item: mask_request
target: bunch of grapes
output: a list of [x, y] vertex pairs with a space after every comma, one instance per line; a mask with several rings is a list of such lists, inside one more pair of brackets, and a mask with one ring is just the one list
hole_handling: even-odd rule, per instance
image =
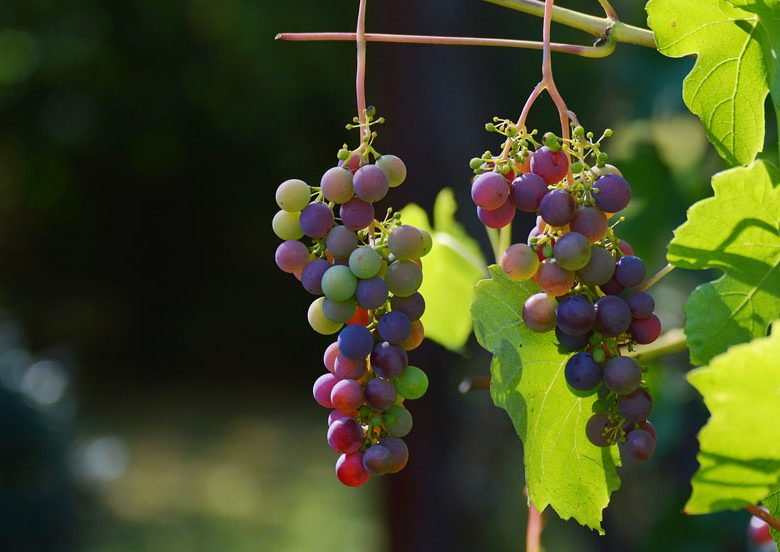
[[502, 228], [511, 222], [517, 210], [539, 214], [526, 243], [511, 244], [501, 258], [501, 267], [508, 277], [516, 281], [533, 279], [543, 291], [529, 297], [523, 306], [522, 317], [527, 327], [536, 332], [554, 332], [560, 349], [574, 353], [565, 366], [565, 378], [572, 392], [580, 396], [598, 395], [593, 414], [586, 426], [587, 437], [595, 446], [604, 447], [619, 443], [625, 453], [640, 461], [646, 460], [654, 453], [656, 433], [648, 419], [652, 410], [652, 398], [643, 383], [643, 370], [634, 359], [621, 354], [621, 346], [633, 351], [633, 344], [649, 344], [659, 337], [662, 325], [654, 312], [654, 299], [647, 293], [637, 289], [645, 279], [646, 271], [643, 261], [635, 255], [630, 245], [617, 237], [614, 228], [623, 218], [610, 225], [609, 220], [628, 205], [632, 194], [630, 185], [617, 168], [606, 163], [607, 155], [600, 151], [601, 141], [612, 134], [608, 129], [598, 141], [580, 127], [574, 128], [572, 140], [563, 140], [550, 133], [545, 134], [542, 145], [534, 140], [534, 133], [528, 134], [505, 121], [487, 128], [505, 134], [510, 145], [508, 155], [494, 157], [488, 152], [470, 163], [477, 175], [472, 184], [472, 195], [480, 219], [487, 227]]
[[[340, 456], [336, 463], [336, 475], [347, 486], [361, 486], [373, 475], [399, 472], [408, 462], [408, 449], [402, 438], [412, 429], [412, 418], [403, 401], [421, 398], [427, 389], [428, 379], [421, 369], [409, 364], [407, 352], [417, 348], [423, 340], [424, 330], [420, 319], [425, 309], [425, 301], [419, 291], [423, 276], [421, 258], [431, 250], [432, 240], [428, 232], [400, 222], [400, 215], [389, 210], [383, 221], [375, 220], [374, 203], [383, 199], [390, 188], [398, 186], [406, 179], [405, 164], [395, 155], [380, 155], [372, 148], [373, 132], [355, 152], [344, 147], [338, 152], [339, 164], [325, 172], [318, 187], [311, 187], [300, 180], [286, 180], [276, 190], [276, 201], [281, 209], [273, 219], [273, 230], [283, 242], [276, 250], [276, 264], [284, 271], [295, 275], [309, 293], [318, 296], [309, 306], [308, 319], [313, 330], [324, 335], [338, 334], [337, 340], [327, 347], [324, 356], [325, 373], [316, 380], [313, 389], [314, 398], [322, 406], [329, 409], [327, 441]], [[299, 240], [305, 237], [311, 240], [310, 246]], [[337, 205], [339, 219], [333, 215]]]

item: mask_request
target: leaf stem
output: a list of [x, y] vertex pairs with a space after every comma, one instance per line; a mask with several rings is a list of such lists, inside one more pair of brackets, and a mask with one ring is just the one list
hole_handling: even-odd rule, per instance
[[676, 267], [670, 263], [650, 277], [650, 278], [637, 289], [640, 291], [645, 291], [662, 279], [672, 271]]
[[[541, 537], [543, 529], [543, 519], [542, 515], [535, 507], [529, 497], [528, 504], [529, 509], [526, 536], [526, 552], [542, 552]], [[526, 486], [526, 495], [528, 495], [528, 491]]]
[[633, 351], [622, 353], [626, 356], [631, 357], [640, 357], [644, 360], [651, 360], [686, 350], [688, 344], [683, 329], [679, 328], [675, 328], [668, 331], [652, 344], [635, 346]]
[[[494, 38], [441, 36], [374, 33], [364, 33], [366, 42], [439, 45], [504, 47], [542, 50], [544, 43], [537, 41]], [[343, 32], [313, 32], [311, 33], [280, 33], [275, 36], [276, 40], [308, 42], [306, 41], [344, 41], [355, 42], [357, 33]], [[589, 58], [601, 58], [610, 55], [614, 49], [614, 44], [611, 48], [606, 44], [595, 46], [588, 46], [560, 43], [550, 43], [551, 50], [558, 52]]]
[[496, 263], [500, 263], [501, 256], [500, 235], [499, 230], [485, 226], [488, 235]]
[[[499, 232], [499, 253], [502, 258], [504, 253], [511, 245], [512, 233], [512, 224], [511, 222], [506, 226], [501, 228]], [[495, 261], [500, 264], [500, 257]]]
[[758, 506], [753, 504], [751, 504], [747, 506], [746, 505], [745, 510], [764, 521], [777, 531], [780, 531], [780, 521], [769, 513]]
[[[655, 49], [656, 47], [653, 32], [649, 30], [629, 25], [619, 21], [613, 21], [610, 17], [602, 18], [559, 7], [555, 7], [552, 14], [552, 20], [569, 27], [580, 30], [602, 39], [611, 38], [617, 42], [633, 44]], [[537, 0], [484, 0], [491, 3], [535, 16], [543, 16], [544, 10], [544, 2]], [[605, 2], [599, 2], [604, 6]]]

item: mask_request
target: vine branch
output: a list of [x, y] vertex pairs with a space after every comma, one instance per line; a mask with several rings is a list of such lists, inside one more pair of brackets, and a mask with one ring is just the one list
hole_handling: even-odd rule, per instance
[[365, 86], [366, 56], [365, 19], [366, 4], [367, 0], [360, 0], [359, 3], [355, 40], [357, 48], [356, 83], [356, 95], [358, 118], [360, 126], [361, 146], [361, 151], [364, 146], [366, 137], [371, 133], [367, 122], [366, 111]]
[[780, 521], [768, 512], [764, 510], [760, 507], [756, 505], [751, 504], [747, 506], [746, 505], [745, 510], [764, 521], [773, 528], [778, 531], [780, 531]]

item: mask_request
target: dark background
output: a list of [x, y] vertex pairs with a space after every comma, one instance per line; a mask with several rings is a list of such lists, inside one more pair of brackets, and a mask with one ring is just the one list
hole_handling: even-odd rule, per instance
[[[272, 254], [278, 242], [270, 228], [276, 185], [290, 177], [317, 182], [344, 141], [355, 141], [343, 127], [354, 115], [354, 45], [347, 43], [283, 43], [272, 40], [279, 31], [353, 30], [357, 2], [271, 2], [264, 0], [194, 0], [102, 2], [95, 0], [8, 0], [0, 4], [0, 303], [4, 310], [0, 331], [0, 550], [171, 551], [522, 550], [526, 513], [522, 474], [522, 449], [504, 412], [494, 408], [487, 393], [457, 394], [462, 377], [487, 373], [489, 358], [473, 341], [458, 355], [427, 341], [412, 357], [429, 373], [432, 390], [412, 407], [416, 425], [409, 442], [413, 458], [405, 471], [355, 490], [342, 487], [332, 474], [335, 457], [325, 444], [326, 414], [311, 399], [311, 383], [322, 371], [321, 354], [329, 340], [310, 331], [305, 314], [310, 298], [292, 278], [276, 269]], [[538, 51], [373, 44], [368, 49], [367, 98], [389, 122], [381, 128], [377, 148], [405, 159], [410, 179], [390, 196], [395, 207], [413, 200], [429, 210], [439, 189], [452, 186], [460, 203], [459, 220], [487, 245], [469, 201], [469, 159], [499, 144], [482, 126], [495, 115], [515, 118], [541, 71]], [[568, 103], [590, 130], [616, 129], [607, 151], [633, 184], [636, 199], [621, 232], [654, 269], [663, 266], [665, 246], [690, 203], [709, 194], [709, 176], [723, 167], [681, 101], [681, 82], [692, 60], [670, 60], [641, 47], [620, 44], [615, 55], [598, 61], [554, 55], [557, 82]], [[549, 514], [543, 541], [549, 550], [746, 550], [748, 515], [740, 513], [694, 518], [680, 514], [695, 466], [696, 434], [707, 413], [682, 376], [688, 367], [684, 354], [657, 365], [653, 383], [660, 440], [654, 460], [622, 469], [623, 485], [605, 515], [606, 538]], [[477, 1], [400, 0], [369, 3], [367, 28], [379, 32], [540, 38], [542, 20]], [[667, 328], [681, 325], [683, 298], [708, 275], [675, 273], [655, 289], [660, 313]], [[557, 119], [547, 98], [534, 108], [529, 124], [556, 131]], [[625, 20], [643, 26], [645, 17], [639, 2], [615, 3]], [[555, 26], [553, 40], [589, 43], [593, 38]], [[570, 1], [564, 5], [598, 14], [597, 1]], [[516, 224], [519, 241], [532, 225], [528, 218]]]

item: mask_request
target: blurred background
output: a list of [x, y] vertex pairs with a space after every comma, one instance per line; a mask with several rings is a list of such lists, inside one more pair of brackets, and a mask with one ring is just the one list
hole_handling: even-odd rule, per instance
[[[343, 127], [354, 115], [354, 45], [347, 43], [282, 43], [272, 40], [276, 32], [353, 30], [356, 1], [193, 0], [106, 2], [95, 0], [6, 0], [0, 4], [0, 368], [0, 551], [450, 551], [523, 549], [526, 515], [520, 444], [505, 413], [492, 405], [488, 392], [457, 393], [462, 378], [488, 373], [489, 357], [472, 341], [457, 354], [428, 341], [411, 356], [432, 380], [429, 394], [412, 405], [416, 426], [410, 437], [411, 462], [403, 472], [356, 489], [343, 488], [332, 472], [336, 458], [325, 442], [327, 413], [311, 399], [311, 383], [323, 371], [321, 354], [330, 340], [311, 331], [305, 319], [310, 297], [293, 278], [276, 270], [273, 253], [278, 241], [271, 231], [275, 187], [289, 177], [317, 183], [343, 142], [355, 140]], [[451, 186], [461, 206], [457, 218], [489, 249], [469, 199], [469, 159], [499, 144], [482, 126], [495, 115], [515, 118], [540, 74], [540, 53], [516, 50], [373, 44], [368, 49], [367, 98], [389, 122], [381, 128], [377, 148], [404, 158], [411, 177], [390, 195], [396, 208], [413, 201], [430, 210], [437, 191]], [[670, 60], [641, 47], [621, 45], [607, 60], [553, 56], [558, 87], [588, 129], [616, 129], [607, 150], [634, 187], [635, 199], [621, 233], [655, 270], [664, 264], [665, 245], [691, 203], [710, 194], [709, 176], [724, 167], [681, 102], [681, 83], [693, 60]], [[695, 466], [696, 434], [707, 413], [683, 376], [689, 368], [685, 354], [667, 359], [652, 371], [659, 445], [650, 463], [621, 468], [623, 483], [605, 514], [606, 538], [547, 513], [543, 544], [551, 551], [751, 550], [747, 513], [688, 518], [681, 513]], [[377, 32], [540, 38], [542, 20], [477, 1], [369, 1], [367, 28]], [[708, 274], [675, 272], [654, 289], [661, 317], [667, 328], [681, 326], [684, 297]], [[533, 109], [530, 125], [557, 131], [553, 105], [545, 98]], [[614, 2], [625, 21], [644, 26], [642, 4], [626, 0]], [[555, 26], [553, 40], [590, 43], [590, 37]], [[565, 6], [598, 14], [595, 0], [567, 0]], [[533, 222], [530, 217], [515, 224], [517, 240], [524, 240]]]

